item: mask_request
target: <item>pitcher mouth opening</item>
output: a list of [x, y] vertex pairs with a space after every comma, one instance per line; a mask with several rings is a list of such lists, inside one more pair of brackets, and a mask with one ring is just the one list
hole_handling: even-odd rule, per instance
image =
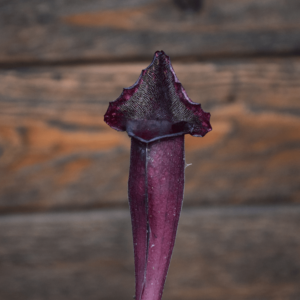
[[193, 130], [193, 126], [185, 121], [174, 123], [164, 120], [128, 120], [126, 126], [126, 130], [129, 136], [137, 139], [143, 142], [148, 143], [161, 139], [183, 135], [189, 133]]

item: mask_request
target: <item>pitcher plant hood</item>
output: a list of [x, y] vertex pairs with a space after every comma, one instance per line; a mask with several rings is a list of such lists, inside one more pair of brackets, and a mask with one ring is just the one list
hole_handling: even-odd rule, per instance
[[104, 119], [107, 124], [118, 131], [127, 131], [128, 135], [144, 142], [151, 142], [166, 137], [176, 136], [189, 133], [194, 136], [203, 136], [212, 129], [210, 123], [210, 114], [203, 111], [199, 103], [194, 103], [188, 96], [182, 85], [179, 81], [170, 62], [170, 58], [162, 51], [157, 51], [154, 56], [152, 63], [145, 69], [142, 72], [135, 84], [128, 88], [124, 88], [120, 97], [110, 104]]

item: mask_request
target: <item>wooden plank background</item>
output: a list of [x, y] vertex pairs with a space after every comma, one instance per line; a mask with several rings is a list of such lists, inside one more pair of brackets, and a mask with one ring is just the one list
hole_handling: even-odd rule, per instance
[[206, 300], [300, 300], [299, 234], [300, 206], [300, 3], [296, 0], [180, 0], [76, 1], [0, 0], [0, 300], [23, 300], [132, 299], [134, 290], [133, 255], [127, 195], [130, 141], [127, 135], [110, 129], [102, 120], [109, 102], [116, 99], [125, 87], [131, 86], [151, 61], [154, 51], [163, 49], [171, 57], [176, 74], [192, 100], [201, 103], [205, 111], [210, 111], [213, 130], [203, 138], [186, 137], [186, 161], [193, 164], [187, 168], [184, 205], [178, 236], [163, 299]]
[[[300, 233], [294, 228], [300, 226], [300, 206], [283, 206], [278, 208], [264, 207], [216, 208], [188, 209], [183, 212], [174, 253], [166, 284], [164, 299], [168, 300], [193, 299], [240, 299], [297, 300], [300, 296], [299, 284], [300, 276]], [[98, 212], [62, 213], [52, 214], [2, 217], [0, 221], [1, 252], [0, 299], [26, 300], [37, 299], [103, 299], [107, 300], [120, 299], [132, 299], [134, 285], [132, 245], [129, 212], [122, 210], [105, 210]]]
[[164, 49], [172, 57], [187, 58], [191, 57], [240, 55], [240, 56], [260, 54], [268, 55], [281, 54], [298, 54], [300, 49], [300, 37], [299, 32], [300, 24], [299, 15], [300, 5], [298, 0], [195, 0], [163, 0], [121, 1], [117, 0], [105, 1], [88, 0], [84, 1], [75, 0], [71, 1], [35, 0], [16, 0], [6, 1], [2, 0], [0, 14], [0, 62], [13, 64], [24, 62], [57, 62], [90, 60], [109, 61], [143, 58], [148, 60], [156, 50]]
[[[0, 211], [6, 211], [79, 209], [114, 206], [127, 206], [127, 186], [130, 140], [126, 134], [113, 131], [102, 120], [110, 100], [117, 99], [123, 86], [129, 86], [136, 80], [145, 64], [31, 68], [0, 71], [1, 100], [0, 105], [1, 117], [0, 124], [2, 157], [0, 191]], [[186, 136], [187, 163], [193, 163], [186, 171], [185, 206], [205, 204], [209, 205], [232, 204], [299, 203], [299, 177], [297, 173], [300, 168], [300, 103], [298, 99], [300, 94], [300, 59], [285, 60], [280, 59], [272, 61], [259, 60], [185, 64], [174, 64], [175, 71], [193, 100], [201, 103], [206, 111], [211, 111], [213, 130], [203, 139]]]

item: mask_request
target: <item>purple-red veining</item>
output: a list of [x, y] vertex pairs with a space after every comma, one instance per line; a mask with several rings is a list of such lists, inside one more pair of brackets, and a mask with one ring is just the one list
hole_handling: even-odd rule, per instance
[[130, 168], [128, 191], [132, 225], [134, 248], [136, 288], [135, 294], [136, 300], [161, 300], [163, 289], [174, 245], [183, 197], [185, 160], [184, 151], [184, 134], [188, 133], [194, 136], [203, 136], [211, 130], [210, 120], [210, 114], [203, 111], [200, 104], [191, 101], [177, 78], [170, 62], [170, 58], [162, 51], [157, 51], [150, 66], [143, 70], [137, 82], [132, 86], [124, 89], [120, 97], [110, 104], [104, 118], [107, 124], [118, 131], [126, 131], [132, 139], [131, 145]]

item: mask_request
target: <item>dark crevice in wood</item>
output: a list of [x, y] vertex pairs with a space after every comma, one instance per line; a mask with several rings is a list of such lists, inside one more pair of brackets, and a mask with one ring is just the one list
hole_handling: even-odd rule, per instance
[[[0, 216], [13, 215], [47, 214], [56, 213], [66, 213], [87, 212], [107, 210], [113, 211], [118, 210], [128, 210], [128, 203], [122, 204], [104, 204], [90, 205], [83, 207], [65, 207], [52, 209], [48, 209], [40, 208], [36, 206], [33, 207], [29, 206], [22, 206], [7, 208], [0, 207]], [[252, 201], [234, 204], [218, 203], [212, 204], [209, 202], [205, 202], [198, 205], [192, 204], [183, 204], [183, 210], [210, 209], [235, 209], [258, 208], [264, 209], [276, 207], [300, 207], [299, 203], [288, 201], [290, 199], [279, 201], [274, 201], [274, 198], [270, 198], [269, 201], [260, 202]]]
[[86, 125], [75, 123], [70, 122], [66, 122], [56, 119], [52, 119], [47, 121], [47, 124], [53, 127], [55, 127], [63, 131], [73, 132], [78, 131], [79, 131], [98, 132], [103, 130], [103, 127], [94, 125]]
[[[285, 209], [290, 210], [295, 212], [300, 211], [300, 203], [280, 203], [260, 204], [254, 203], [256, 204], [234, 205], [219, 205], [215, 206], [209, 205], [192, 205], [184, 206], [182, 210], [183, 213], [190, 213], [197, 212], [202, 214], [213, 213], [219, 213], [223, 214], [227, 212], [228, 214], [232, 213], [233, 214], [244, 214], [272, 212], [279, 212]], [[1, 214], [0, 217], [9, 216], [17, 217], [19, 215], [29, 216], [48, 215], [56, 215], [74, 213], [72, 214], [97, 213], [110, 212], [112, 213], [116, 211], [123, 211], [129, 214], [128, 207], [123, 206], [113, 207], [108, 206], [106, 207], [96, 207], [93, 209], [71, 209], [63, 210], [37, 211], [39, 210], [31, 211], [17, 211], [13, 213], [9, 213]]]
[[201, 0], [173, 0], [173, 2], [180, 10], [184, 11], [199, 12], [203, 7], [203, 1]]
[[24, 214], [47, 213], [70, 212], [82, 212], [86, 211], [86, 212], [90, 211], [106, 209], [112, 209], [110, 210], [121, 209], [128, 209], [128, 205], [127, 203], [121, 204], [116, 204], [101, 203], [93, 205], [88, 205], [81, 207], [70, 206], [51, 209], [37, 206], [26, 205], [22, 206], [23, 205], [19, 205], [16, 207], [0, 207], [0, 215]]
[[[97, 58], [89, 59], [81, 58], [69, 60], [55, 60], [51, 61], [39, 60], [23, 61], [21, 60], [13, 62], [5, 62], [0, 60], [0, 69], [14, 69], [32, 67], [66, 66], [78, 66], [82, 65], [105, 64], [135, 63], [145, 62], [149, 63], [152, 57], [142, 55], [140, 56], [114, 57], [106, 58]], [[262, 53], [253, 53], [225, 54], [221, 55], [217, 54], [203, 55], [181, 55], [175, 56], [174, 54], [171, 58], [172, 62], [183, 63], [193, 63], [202, 62], [217, 61], [228, 60], [251, 59], [263, 59], [270, 58], [274, 59], [291, 58], [300, 58], [300, 50], [296, 50], [298, 51], [270, 53], [266, 52]]]

